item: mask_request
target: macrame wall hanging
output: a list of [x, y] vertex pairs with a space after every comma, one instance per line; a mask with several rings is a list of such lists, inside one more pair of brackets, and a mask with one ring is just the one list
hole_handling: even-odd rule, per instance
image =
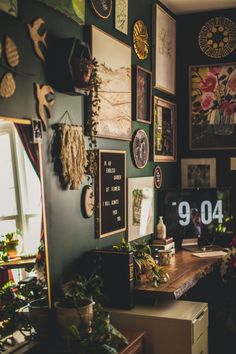
[[79, 189], [86, 171], [87, 162], [85, 142], [82, 127], [73, 123], [72, 118], [67, 110], [63, 115], [61, 121], [55, 126], [55, 130], [53, 144], [53, 157], [56, 168], [56, 170], [59, 174], [61, 182], [64, 188], [71, 189]]

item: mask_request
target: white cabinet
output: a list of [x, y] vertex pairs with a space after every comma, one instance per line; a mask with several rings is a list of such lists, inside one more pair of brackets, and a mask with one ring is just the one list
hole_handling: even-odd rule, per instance
[[208, 354], [208, 304], [201, 302], [179, 301], [163, 301], [154, 306], [137, 306], [131, 310], [109, 309], [112, 323], [119, 328], [143, 330], [146, 332], [145, 339], [145, 354]]

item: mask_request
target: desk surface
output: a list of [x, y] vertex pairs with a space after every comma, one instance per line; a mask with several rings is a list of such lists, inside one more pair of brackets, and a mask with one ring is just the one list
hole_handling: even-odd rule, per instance
[[167, 266], [163, 266], [164, 270], [169, 274], [170, 278], [168, 282], [164, 284], [160, 284], [157, 289], [150, 284], [144, 284], [140, 286], [135, 286], [135, 292], [138, 294], [148, 294], [153, 295], [158, 298], [167, 299], [178, 299], [197, 283], [200, 279], [204, 277], [208, 274], [212, 272], [221, 262], [222, 256], [218, 257], [200, 258], [192, 256], [191, 252], [182, 250], [177, 252], [172, 259], [172, 264]]

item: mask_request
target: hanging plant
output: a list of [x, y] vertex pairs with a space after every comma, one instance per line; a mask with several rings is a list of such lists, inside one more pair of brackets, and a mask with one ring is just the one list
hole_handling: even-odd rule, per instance
[[87, 166], [86, 171], [89, 176], [88, 178], [89, 180], [91, 176], [92, 181], [96, 177], [97, 169], [96, 154], [97, 144], [96, 135], [97, 137], [97, 132], [98, 118], [100, 110], [100, 100], [98, 92], [101, 85], [101, 79], [98, 74], [98, 68], [99, 64], [94, 57], [91, 61], [93, 67], [90, 80], [91, 88], [89, 96], [89, 103], [87, 127], [89, 144], [89, 149], [87, 152], [87, 159], [88, 163]]

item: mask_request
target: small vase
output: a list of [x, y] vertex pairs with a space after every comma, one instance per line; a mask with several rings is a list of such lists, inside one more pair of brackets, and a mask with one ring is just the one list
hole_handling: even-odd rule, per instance
[[217, 135], [230, 135], [233, 133], [234, 125], [234, 114], [230, 115], [228, 115], [224, 114], [224, 111], [218, 110], [216, 110], [214, 120], [214, 134]]

